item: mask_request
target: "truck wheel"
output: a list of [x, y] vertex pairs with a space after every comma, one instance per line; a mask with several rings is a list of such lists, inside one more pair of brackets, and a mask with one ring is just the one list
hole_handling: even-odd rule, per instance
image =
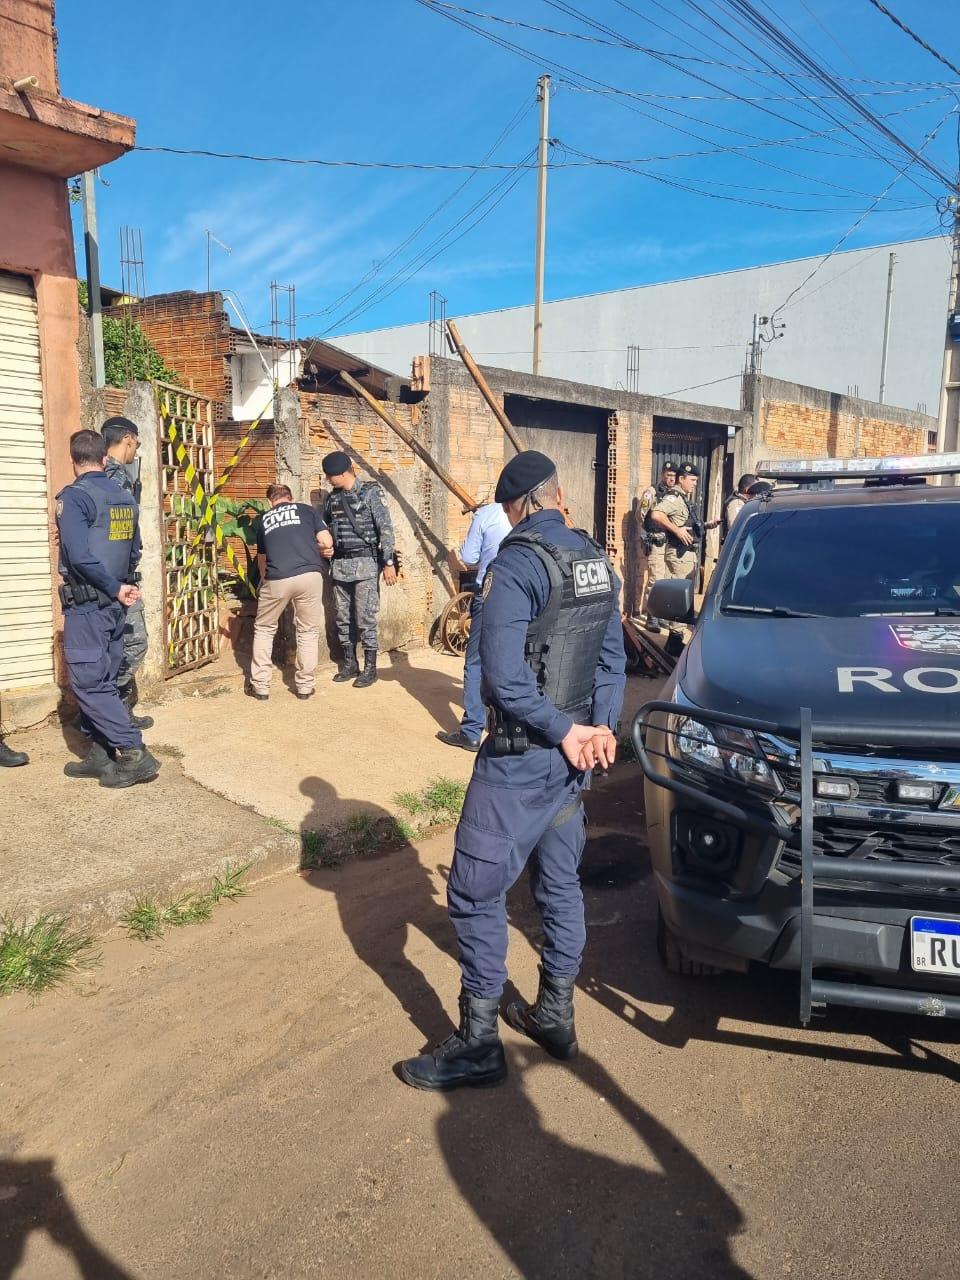
[[710, 964], [688, 958], [683, 951], [677, 936], [667, 925], [658, 907], [656, 940], [657, 952], [662, 963], [669, 973], [687, 977], [706, 977], [721, 974], [723, 970]]

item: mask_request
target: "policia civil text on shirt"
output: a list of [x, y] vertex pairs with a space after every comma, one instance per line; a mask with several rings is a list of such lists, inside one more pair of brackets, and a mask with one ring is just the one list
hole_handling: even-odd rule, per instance
[[147, 749], [118, 693], [117, 679], [123, 656], [123, 642], [127, 609], [141, 598], [134, 581], [141, 550], [135, 497], [118, 487], [103, 471], [104, 441], [99, 432], [81, 431], [72, 434], [69, 447], [76, 480], [57, 495], [56, 515], [60, 544], [59, 571], [64, 581], [59, 593], [64, 613], [63, 649], [70, 685], [80, 707], [82, 731], [91, 744], [84, 760], [66, 765], [64, 772], [71, 777], [98, 777], [103, 787], [123, 788], [155, 777], [161, 765]]
[[[125, 417], [115, 416], [106, 420], [101, 427], [106, 452], [104, 462], [105, 474], [122, 489], [133, 496], [139, 507], [142, 487], [138, 473], [134, 474], [132, 469], [136, 461], [140, 446], [138, 426]], [[117, 681], [119, 696], [130, 713], [133, 724], [141, 730], [154, 726], [150, 716], [137, 716], [133, 710], [137, 702], [136, 674], [145, 659], [148, 643], [143, 598], [128, 607], [124, 632], [123, 655]]]
[[[633, 620], [638, 623], [646, 612], [646, 602], [655, 583], [667, 576], [665, 557], [667, 534], [652, 522], [653, 511], [666, 494], [672, 491], [676, 483], [678, 463], [667, 459], [663, 464], [659, 484], [648, 486], [640, 496], [636, 514], [638, 541], [646, 557], [646, 575], [636, 613]], [[662, 624], [658, 618], [647, 615], [645, 621], [647, 629], [656, 632], [660, 631]]]
[[507, 928], [505, 896], [528, 863], [545, 936], [537, 999], [531, 1004], [515, 1000], [503, 1013], [508, 1022], [560, 1060], [575, 1057], [577, 1049], [572, 997], [586, 936], [579, 865], [585, 841], [585, 818], [580, 797], [594, 767], [612, 764], [624, 688], [625, 657], [619, 608], [620, 585], [602, 548], [585, 532], [567, 528], [562, 512], [563, 497], [553, 461], [534, 450], [513, 457], [501, 474], [496, 491], [512, 527], [484, 579], [480, 658], [483, 695], [489, 709], [489, 733], [477, 756], [455, 839], [455, 851], [448, 883], [448, 908], [459, 946], [462, 981], [459, 1029], [433, 1051], [400, 1064], [401, 1078], [413, 1087], [435, 1090], [496, 1085], [505, 1079], [507, 1068], [499, 1033], [499, 1004], [506, 978]]
[[248, 694], [261, 701], [268, 700], [273, 671], [272, 656], [273, 643], [281, 615], [289, 604], [293, 608], [296, 633], [297, 655], [295, 686], [298, 699], [307, 701], [315, 692], [315, 673], [319, 658], [319, 637], [324, 618], [323, 601], [322, 550], [332, 548], [332, 540], [319, 513], [310, 504], [294, 502], [292, 492], [287, 485], [273, 484], [265, 492], [272, 508], [259, 517], [256, 524], [258, 556], [261, 573]]
[[[391, 586], [397, 582], [395, 539], [391, 520], [379, 484], [357, 480], [349, 454], [336, 450], [322, 458], [322, 469], [331, 486], [323, 507], [323, 519], [333, 538], [333, 549], [325, 552], [332, 560], [337, 633], [343, 654], [334, 681], [341, 682], [352, 681], [355, 688], [369, 687], [377, 678], [379, 580], [382, 572], [384, 584]], [[356, 650], [358, 639], [364, 652], [364, 669], [360, 672]]]

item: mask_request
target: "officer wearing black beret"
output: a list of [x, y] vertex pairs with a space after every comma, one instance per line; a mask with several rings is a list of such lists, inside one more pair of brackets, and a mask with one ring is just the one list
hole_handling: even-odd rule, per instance
[[624, 686], [625, 661], [619, 605], [619, 583], [602, 548], [587, 533], [567, 528], [556, 465], [542, 453], [527, 451], [513, 458], [502, 472], [496, 490], [512, 529], [483, 579], [483, 627], [480, 641], [481, 683], [490, 731], [477, 757], [457, 831], [448, 888], [448, 909], [459, 945], [462, 976], [459, 1030], [433, 1051], [400, 1064], [401, 1078], [416, 1088], [438, 1090], [499, 1084], [507, 1075], [498, 1025], [500, 999], [506, 979], [507, 927], [505, 896], [528, 863], [545, 935], [538, 996], [531, 1005], [515, 1000], [504, 1012], [508, 1022], [560, 1060], [577, 1055], [572, 996], [586, 935], [578, 869], [586, 835], [581, 796], [595, 765], [607, 766], [613, 761]]
[[[379, 579], [382, 572], [384, 585], [391, 586], [397, 582], [394, 533], [391, 519], [379, 484], [358, 480], [349, 455], [341, 451], [335, 451], [323, 457], [321, 467], [332, 489], [324, 501], [323, 518], [333, 538], [333, 549], [323, 553], [332, 559], [337, 634], [343, 653], [334, 682], [352, 681], [355, 688], [368, 687], [377, 680], [379, 594]], [[360, 671], [355, 650], [358, 638], [364, 653], [364, 669]]]

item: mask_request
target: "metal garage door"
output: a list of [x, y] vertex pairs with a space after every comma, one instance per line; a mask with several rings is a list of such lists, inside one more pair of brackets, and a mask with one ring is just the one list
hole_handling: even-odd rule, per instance
[[41, 685], [53, 681], [53, 630], [45, 446], [42, 408], [38, 317], [32, 282], [27, 278], [0, 272], [0, 690]]

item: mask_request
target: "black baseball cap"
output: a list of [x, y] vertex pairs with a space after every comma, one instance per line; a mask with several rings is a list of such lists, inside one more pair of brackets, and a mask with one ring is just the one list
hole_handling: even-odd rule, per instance
[[321, 465], [324, 473], [327, 477], [339, 476], [352, 469], [353, 463], [348, 454], [342, 451], [334, 451], [323, 457]]
[[677, 473], [678, 477], [683, 476], [691, 476], [699, 478], [700, 474], [699, 468], [695, 464], [688, 462], [682, 462], [677, 468]]
[[496, 502], [503, 503], [515, 500], [531, 492], [556, 473], [556, 464], [544, 454], [534, 450], [527, 450], [518, 454], [508, 462], [501, 472], [496, 488], [494, 498]]

